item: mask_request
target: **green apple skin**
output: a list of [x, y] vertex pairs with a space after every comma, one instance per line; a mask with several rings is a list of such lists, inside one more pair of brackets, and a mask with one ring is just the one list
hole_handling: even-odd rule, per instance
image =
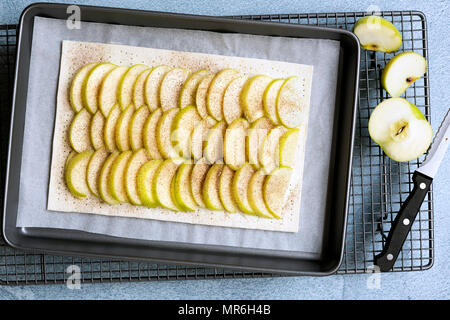
[[397, 51], [401, 47], [402, 41], [402, 37], [399, 31], [392, 23], [381, 17], [377, 16], [366, 16], [357, 21], [354, 27], [353, 31], [358, 38], [363, 48], [367, 50], [385, 52], [389, 53]]
[[397, 162], [406, 162], [417, 158], [427, 151], [432, 141], [433, 134], [431, 126], [418, 108], [407, 100], [402, 98], [391, 98], [385, 100], [376, 107], [372, 113], [369, 120], [368, 127], [369, 133], [373, 141], [381, 147], [388, 157]]

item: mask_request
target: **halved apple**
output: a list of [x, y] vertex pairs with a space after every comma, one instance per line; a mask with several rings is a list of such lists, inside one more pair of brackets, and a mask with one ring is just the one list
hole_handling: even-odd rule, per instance
[[119, 85], [118, 98], [119, 106], [121, 110], [125, 110], [133, 101], [133, 93], [134, 85], [140, 73], [149, 68], [149, 67], [143, 64], [137, 64], [129, 68], [122, 78]]
[[83, 108], [82, 94], [82, 90], [83, 84], [86, 78], [89, 73], [98, 63], [88, 63], [81, 68], [76, 74], [72, 81], [70, 89], [69, 96], [70, 103], [74, 111], [77, 113]]
[[[133, 88], [133, 104], [138, 108], [144, 105], [146, 105], [145, 98], [145, 82], [149, 74], [152, 70], [152, 68], [148, 68], [141, 72], [137, 78]], [[150, 109], [149, 107], [149, 111], [151, 111]]]
[[187, 106], [178, 112], [173, 122], [171, 131], [172, 143], [174, 148], [179, 155], [180, 156], [186, 158], [190, 158], [190, 140], [191, 134], [195, 126], [201, 121], [201, 117], [199, 115], [195, 106]]
[[173, 108], [163, 113], [157, 125], [156, 130], [156, 140], [159, 152], [165, 158], [174, 158], [178, 157], [178, 154], [174, 148], [172, 144], [171, 133], [171, 129], [175, 118], [180, 110], [179, 108]]
[[204, 77], [211, 73], [207, 70], [200, 70], [192, 74], [191, 74], [182, 87], [179, 96], [178, 105], [180, 109], [185, 108], [183, 107], [195, 105], [196, 101], [195, 101], [197, 89], [199, 84]]
[[202, 187], [207, 174], [211, 166], [207, 162], [206, 158], [202, 158], [196, 162], [192, 170], [191, 175], [191, 187], [192, 195], [197, 205], [204, 208], [205, 206], [204, 199], [203, 201]]
[[100, 198], [98, 187], [98, 183], [101, 170], [109, 154], [106, 149], [102, 147], [95, 151], [90, 158], [87, 167], [87, 176], [86, 174], [87, 185], [91, 193]]
[[120, 66], [110, 71], [105, 77], [100, 86], [98, 100], [98, 107], [106, 118], [115, 104], [116, 106], [119, 90], [119, 85], [124, 74], [128, 71], [129, 67]]
[[276, 100], [276, 110], [278, 119], [281, 124], [288, 128], [299, 127], [305, 119], [305, 114], [303, 109], [306, 103], [304, 99], [304, 83], [298, 76], [291, 76], [282, 85], [278, 92]]
[[99, 90], [101, 85], [106, 75], [113, 69], [118, 67], [111, 63], [100, 63], [93, 67], [90, 71], [84, 81], [82, 88], [82, 99], [84, 107], [92, 114], [96, 112], [98, 108], [98, 102]]
[[287, 80], [283, 79], [274, 79], [266, 88], [263, 95], [263, 106], [265, 115], [271, 120], [273, 124], [277, 125], [280, 124], [277, 116], [276, 107], [276, 101], [278, 94], [279, 90], [283, 84]]
[[109, 191], [109, 182], [111, 171], [112, 166], [115, 161], [120, 154], [118, 151], [114, 151], [114, 152], [110, 154], [104, 163], [100, 171], [98, 182], [98, 189], [100, 196], [104, 202], [112, 205], [121, 203], [114, 198]]
[[224, 208], [227, 212], [234, 213], [239, 210], [235, 201], [232, 194], [232, 184], [234, 175], [234, 171], [230, 168], [228, 166], [224, 166], [221, 174], [219, 180], [219, 196], [222, 204]]
[[272, 171], [266, 178], [263, 187], [263, 195], [266, 206], [270, 213], [276, 218], [280, 219], [283, 215], [282, 209], [286, 201], [286, 195], [289, 185], [290, 180], [292, 173], [292, 168], [280, 167]]
[[279, 140], [279, 166], [290, 167], [292, 168], [295, 164], [296, 155], [298, 150], [298, 144], [300, 136], [300, 128], [295, 128], [289, 130], [282, 135]]
[[226, 129], [226, 125], [225, 121], [220, 121], [209, 130], [206, 140], [204, 150], [204, 155], [207, 160], [212, 164], [217, 162], [218, 163], [223, 163], [223, 139]]
[[274, 127], [272, 123], [267, 117], [262, 117], [257, 120], [253, 122], [248, 131], [248, 135], [246, 141], [246, 150], [248, 162], [253, 165], [255, 169], [260, 169], [259, 156], [261, 147], [270, 130]]
[[153, 186], [153, 181], [155, 177], [157, 170], [163, 161], [159, 159], [155, 160], [152, 160], [144, 164], [139, 170], [137, 176], [137, 190], [140, 200], [143, 205], [147, 207], [152, 208], [156, 207], [159, 204], [154, 196], [154, 192], [152, 188]]
[[243, 87], [247, 80], [247, 78], [242, 76], [234, 79], [228, 85], [224, 93], [223, 100], [223, 112], [224, 120], [228, 123], [226, 124], [230, 124], [235, 120], [241, 117], [243, 112], [240, 102], [240, 95]]
[[111, 110], [106, 120], [104, 128], [104, 141], [105, 145], [109, 152], [113, 152], [117, 149], [116, 145], [115, 136], [116, 125], [121, 113], [120, 109], [118, 105], [115, 105]]
[[197, 89], [195, 101], [197, 102], [195, 104], [198, 110], [197, 110], [200, 115], [202, 118], [206, 118], [208, 115], [208, 111], [206, 105], [206, 98], [208, 91], [210, 85], [215, 76], [214, 74], [211, 74], [206, 76], [201, 80]]
[[147, 119], [144, 125], [143, 130], [143, 144], [152, 159], [162, 159], [162, 155], [159, 151], [156, 138], [156, 129], [160, 119], [163, 113], [161, 108], [157, 108], [157, 109], [153, 111]]
[[174, 68], [166, 73], [161, 82], [160, 90], [159, 92], [160, 104], [163, 111], [166, 111], [173, 108], [178, 106], [178, 98], [182, 87], [189, 75], [189, 70], [182, 68]]
[[368, 127], [369, 133], [374, 142], [378, 144], [389, 157], [394, 160], [400, 162], [406, 162], [417, 158], [427, 151], [432, 141], [433, 134], [431, 126], [419, 109], [414, 105], [402, 98], [390, 98], [382, 102], [375, 108], [370, 116]]
[[213, 126], [217, 124], [217, 123], [212, 117], [208, 116], [201, 121], [201, 122], [196, 125], [192, 131], [189, 142], [189, 148], [191, 153], [191, 157], [195, 160], [199, 159], [203, 156], [203, 152], [208, 133]]
[[66, 184], [71, 194], [78, 199], [82, 199], [86, 198], [89, 193], [89, 189], [87, 184], [86, 177], [87, 168], [89, 160], [93, 152], [91, 150], [87, 150], [80, 153], [72, 157], [69, 161], [65, 170], [65, 178]]
[[265, 75], [257, 75], [247, 80], [241, 92], [240, 99], [243, 110], [245, 115], [249, 122], [253, 122], [255, 121], [264, 115], [263, 100], [263, 96], [267, 86], [271, 83], [273, 79]]
[[110, 175], [108, 181], [108, 190], [112, 197], [116, 200], [120, 202], [129, 202], [126, 192], [125, 187], [125, 173], [128, 162], [132, 155], [132, 151], [126, 151], [121, 153], [114, 161], [111, 167]]
[[251, 178], [255, 172], [255, 170], [252, 165], [247, 163], [241, 168], [235, 172], [232, 183], [232, 191], [233, 197], [241, 211], [247, 214], [255, 215], [255, 213], [251, 207], [249, 203], [248, 194], [249, 183]]
[[131, 204], [138, 205], [142, 205], [139, 195], [138, 190], [137, 178], [139, 169], [146, 163], [150, 160], [145, 149], [141, 148], [133, 153], [134, 154], [130, 157], [125, 169], [125, 190], [128, 198]]
[[152, 190], [154, 191], [154, 196], [157, 200], [160, 205], [170, 210], [176, 211], [180, 211], [180, 209], [177, 205], [176, 201], [173, 196], [172, 185], [172, 181], [174, 178], [180, 163], [172, 159], [168, 159], [163, 162], [158, 168], [155, 174], [153, 182]]
[[264, 170], [261, 169], [255, 172], [251, 178], [249, 183], [248, 192], [248, 198], [250, 206], [257, 215], [261, 217], [268, 218], [273, 218], [273, 217], [269, 210], [268, 210], [264, 201], [263, 190], [263, 186], [267, 176]]
[[83, 108], [76, 114], [70, 125], [68, 135], [69, 133], [69, 141], [71, 146], [76, 152], [80, 153], [87, 150], [92, 149], [89, 132], [90, 130], [91, 114], [87, 110]]
[[213, 117], [215, 120], [220, 121], [223, 119], [223, 99], [225, 91], [229, 83], [233, 80], [239, 76], [239, 72], [234, 69], [224, 69], [217, 73], [210, 83], [206, 97], [206, 105], [209, 115]]
[[91, 120], [90, 127], [90, 137], [91, 143], [95, 150], [97, 150], [104, 147], [104, 140], [103, 135], [104, 131], [105, 119], [102, 113], [98, 110], [94, 115]]
[[398, 97], [402, 95], [410, 85], [420, 78], [425, 74], [427, 66], [426, 59], [420, 54], [413, 52], [404, 52], [396, 56], [388, 62], [383, 71], [381, 79], [383, 88], [393, 97]]
[[159, 97], [159, 93], [161, 85], [161, 82], [166, 73], [172, 69], [170, 66], [165, 65], [161, 65], [152, 69], [147, 78], [144, 85], [145, 97], [145, 101], [150, 110], [153, 111], [159, 107], [161, 107]]
[[353, 31], [358, 38], [363, 48], [367, 50], [387, 52], [388, 53], [396, 51], [399, 49], [402, 43], [402, 36], [396, 27], [390, 22], [379, 16], [366, 16], [357, 21], [354, 27]]
[[248, 132], [249, 124], [246, 120], [242, 118], [238, 118], [231, 123], [226, 130], [224, 139], [223, 144], [223, 152], [225, 163], [229, 166], [234, 170], [237, 170], [245, 164], [246, 160], [246, 137]]
[[133, 104], [130, 104], [121, 114], [118, 119], [116, 124], [115, 133], [116, 145], [119, 151], [125, 151], [130, 150], [130, 135], [131, 119], [135, 111], [135, 108]]
[[185, 210], [190, 211], [194, 211], [197, 209], [197, 205], [193, 197], [191, 187], [191, 176], [192, 170], [194, 165], [189, 163], [183, 163], [179, 167], [175, 176], [174, 187], [174, 191], [175, 197], [177, 201]]
[[135, 151], [143, 147], [143, 140], [144, 126], [148, 117], [150, 113], [147, 107], [144, 105], [137, 109], [134, 113], [130, 121], [130, 133], [129, 131], [130, 143], [131, 149]]
[[263, 142], [259, 154], [259, 162], [261, 167], [265, 170], [266, 174], [269, 174], [273, 170], [279, 166], [279, 143], [280, 137], [288, 130], [282, 126], [277, 126], [271, 130]]
[[223, 210], [222, 202], [221, 202], [219, 194], [219, 179], [224, 166], [223, 164], [214, 164], [208, 171], [202, 189], [203, 199], [207, 208], [211, 210]]

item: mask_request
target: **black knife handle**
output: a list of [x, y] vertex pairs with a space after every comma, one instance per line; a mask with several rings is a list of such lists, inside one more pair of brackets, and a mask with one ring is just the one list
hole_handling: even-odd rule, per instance
[[415, 171], [412, 178], [414, 185], [413, 190], [403, 204], [392, 225], [382, 252], [379, 255], [375, 256], [374, 262], [380, 269], [380, 271], [389, 271], [393, 266], [400, 252], [420, 208], [432, 182], [432, 178]]

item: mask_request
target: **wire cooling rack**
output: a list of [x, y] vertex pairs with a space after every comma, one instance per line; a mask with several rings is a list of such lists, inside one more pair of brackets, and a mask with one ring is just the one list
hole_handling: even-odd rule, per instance
[[[397, 163], [387, 158], [379, 147], [372, 142], [368, 134], [367, 125], [371, 110], [387, 96], [380, 86], [380, 72], [393, 54], [376, 53], [363, 50], [361, 57], [359, 105], [359, 112], [356, 125], [347, 233], [343, 261], [338, 274], [373, 272], [373, 256], [381, 251], [395, 215], [413, 187], [411, 180], [412, 174], [423, 158], [407, 163]], [[72, 274], [67, 268], [72, 265], [80, 267], [82, 282], [146, 281], [151, 280], [230, 278], [255, 277], [273, 277], [277, 274], [256, 273], [218, 268], [210, 268], [153, 264], [146, 263], [25, 253], [0, 243], [0, 284], [24, 284], [63, 283]], [[427, 196], [395, 265], [393, 271], [425, 270], [431, 267], [433, 262], [433, 214], [432, 191]], [[16, 44], [16, 25], [2, 25], [0, 29], [0, 117], [1, 177], [0, 190], [3, 196], [5, 178], [6, 156]], [[400, 51], [415, 51], [428, 58], [426, 17], [420, 12], [403, 11], [401, 12], [382, 12], [381, 15], [395, 24], [403, 35], [403, 45]], [[366, 14], [354, 13], [297, 14], [279, 15], [236, 16], [232, 18], [299, 24], [305, 24], [352, 30], [355, 21]], [[430, 121], [429, 86], [428, 73], [423, 78], [415, 82], [411, 88], [403, 96], [418, 107]]]

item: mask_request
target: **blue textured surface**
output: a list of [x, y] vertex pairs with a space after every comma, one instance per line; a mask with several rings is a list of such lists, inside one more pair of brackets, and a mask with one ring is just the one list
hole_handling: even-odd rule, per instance
[[[70, 290], [63, 285], [0, 287], [0, 299], [191, 299], [439, 299], [450, 299], [450, 214], [450, 152], [448, 152], [434, 182], [435, 236], [435, 264], [429, 271], [381, 274], [379, 289], [369, 289], [367, 285], [371, 275], [337, 275], [324, 278], [300, 277], [257, 279], [237, 279], [103, 284], [83, 284], [80, 290]], [[431, 87], [432, 125], [435, 130], [448, 109], [450, 76], [448, 70], [450, 44], [449, 33], [450, 1], [399, 0], [395, 1], [318, 1], [308, 0], [300, 1], [272, 0], [256, 1], [218, 0], [213, 1], [189, 0], [143, 1], [136, 0], [98, 1], [83, 1], [83, 4], [104, 5], [116, 7], [185, 13], [213, 15], [229, 15], [286, 13], [364, 11], [371, 5], [376, 5], [383, 10], [419, 10], [425, 13], [428, 21], [430, 81]], [[21, 0], [2, 0], [0, 4], [0, 24], [17, 23], [20, 13], [31, 1]], [[59, 2], [75, 2], [59, 0]]]

